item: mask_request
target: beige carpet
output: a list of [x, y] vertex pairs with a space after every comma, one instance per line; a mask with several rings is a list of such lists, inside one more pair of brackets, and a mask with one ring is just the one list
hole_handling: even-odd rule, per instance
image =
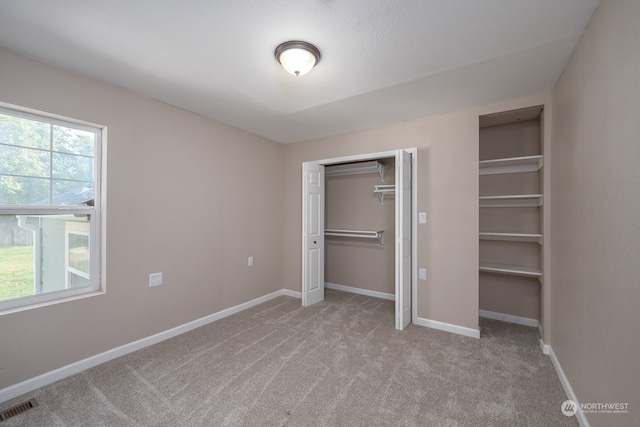
[[411, 325], [404, 331], [393, 330], [393, 302], [369, 297], [327, 290], [326, 301], [304, 309], [297, 298], [281, 297], [187, 333], [88, 370], [0, 405], [1, 410], [35, 396], [40, 406], [2, 422], [3, 426], [376, 426], [576, 426], [576, 419], [563, 416], [559, 406], [566, 398], [549, 358], [541, 353], [537, 345], [538, 338], [536, 329], [482, 319], [481, 339], [474, 339]]

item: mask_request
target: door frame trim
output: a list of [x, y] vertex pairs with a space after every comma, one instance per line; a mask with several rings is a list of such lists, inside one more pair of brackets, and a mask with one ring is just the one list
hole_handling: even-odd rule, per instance
[[[346, 156], [309, 161], [304, 163], [313, 163], [326, 166], [333, 164], [354, 162], [361, 161], [369, 161], [392, 157], [396, 159], [396, 152], [400, 149], [411, 154], [412, 177], [411, 200], [412, 252], [411, 285], [412, 323], [416, 323], [418, 318], [417, 301], [417, 272], [418, 268], [417, 261], [417, 252], [418, 202], [417, 198], [418, 190], [418, 150], [416, 146], [409, 148], [400, 148], [388, 151], [362, 154]], [[302, 261], [304, 264], [305, 249], [306, 248], [302, 247]], [[304, 276], [301, 285], [302, 292], [304, 295]]]

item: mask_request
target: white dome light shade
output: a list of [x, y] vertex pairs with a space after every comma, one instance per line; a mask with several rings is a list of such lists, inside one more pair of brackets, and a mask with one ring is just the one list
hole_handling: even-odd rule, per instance
[[309, 72], [320, 60], [320, 52], [316, 47], [308, 43], [301, 41], [289, 41], [278, 46], [275, 51], [275, 56], [286, 71], [293, 75], [300, 76]]
[[280, 54], [279, 61], [285, 70], [292, 74], [298, 76], [306, 74], [312, 69], [316, 62], [316, 57], [307, 50], [294, 48], [286, 50]]

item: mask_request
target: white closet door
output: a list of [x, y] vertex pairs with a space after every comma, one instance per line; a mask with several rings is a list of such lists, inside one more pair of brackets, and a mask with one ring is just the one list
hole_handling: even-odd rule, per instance
[[303, 241], [302, 302], [303, 306], [308, 306], [324, 300], [324, 166], [306, 161], [303, 165]]
[[411, 321], [411, 296], [412, 268], [411, 261], [412, 257], [411, 202], [411, 178], [412, 174], [411, 167], [411, 154], [400, 149], [396, 155], [396, 206], [395, 224], [396, 232], [396, 311], [396, 329], [403, 330]]

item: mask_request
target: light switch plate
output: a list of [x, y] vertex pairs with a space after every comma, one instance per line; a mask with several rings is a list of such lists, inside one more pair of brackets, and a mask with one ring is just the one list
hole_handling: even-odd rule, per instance
[[419, 223], [422, 224], [426, 224], [426, 212], [420, 212], [419, 215]]
[[426, 280], [427, 278], [427, 273], [426, 269], [422, 268], [420, 268], [419, 271], [419, 279], [422, 280]]

